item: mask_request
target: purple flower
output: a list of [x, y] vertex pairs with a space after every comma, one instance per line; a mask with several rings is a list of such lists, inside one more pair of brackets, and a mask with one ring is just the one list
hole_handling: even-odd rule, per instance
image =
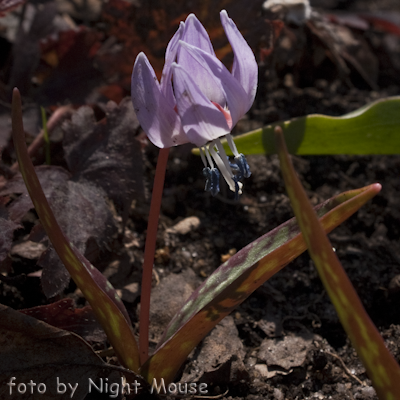
[[[233, 50], [234, 58], [232, 73], [216, 57], [207, 32], [194, 14], [190, 14], [174, 35], [167, 47], [161, 82], [159, 83], [153, 69], [144, 53], [138, 55], [133, 68], [131, 85], [133, 105], [140, 123], [152, 143], [161, 148], [192, 142], [200, 148], [201, 157], [205, 166], [203, 173], [207, 180], [206, 187], [214, 196], [219, 192], [219, 170], [231, 189], [237, 195], [241, 193], [241, 178], [250, 176], [250, 171], [244, 156], [238, 152], [230, 134], [231, 130], [250, 108], [254, 100], [257, 87], [258, 67], [253, 53], [234, 23], [224, 9], [220, 14], [222, 24]], [[234, 156], [233, 162], [230, 162], [220, 141], [222, 137], [226, 138]]]

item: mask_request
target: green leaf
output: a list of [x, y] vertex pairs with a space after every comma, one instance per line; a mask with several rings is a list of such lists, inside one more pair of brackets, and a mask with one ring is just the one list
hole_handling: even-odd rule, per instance
[[37, 213], [44, 228], [58, 255], [64, 264], [71, 276], [90, 304], [98, 321], [100, 322], [120, 361], [126, 367], [137, 372], [140, 366], [138, 349], [131, 325], [129, 323], [129, 317], [124, 306], [112, 286], [100, 272], [90, 264], [86, 258], [78, 251], [63, 233], [48, 203], [27, 151], [22, 118], [21, 99], [19, 91], [14, 88], [12, 104], [12, 127], [14, 144], [21, 173]]
[[[310, 254], [343, 326], [365, 367], [376, 391], [380, 399], [393, 400], [399, 397], [400, 390], [400, 367], [386, 347], [383, 339], [366, 312], [355, 290], [335, 253], [315, 212], [295, 172], [285, 145], [281, 128], [276, 128], [276, 135], [277, 148], [286, 187], [295, 214], [304, 236]], [[380, 191], [380, 185], [376, 183], [377, 190]]]
[[[249, 244], [217, 269], [193, 294], [172, 320], [165, 333], [155, 353], [142, 367], [140, 373], [148, 382], [152, 382], [153, 378], [159, 379], [163, 377], [166, 382], [172, 381], [176, 373], [191, 351], [210, 331], [216, 324], [249, 296], [252, 292], [306, 249], [306, 245], [294, 218]], [[340, 194], [323, 203], [316, 208], [325, 230], [329, 232], [348, 218], [379, 191], [381, 185], [371, 185], [366, 187]]]
[[[246, 155], [253, 154], [269, 154], [276, 153], [274, 141], [274, 126], [281, 126], [284, 131], [285, 139], [289, 153], [301, 155], [317, 155], [356, 154], [360, 155], [371, 154], [400, 154], [400, 97], [390, 97], [372, 103], [346, 115], [339, 117], [334, 117], [317, 114], [313, 114], [283, 122], [279, 122], [251, 132], [234, 137], [238, 151]], [[224, 147], [228, 154], [232, 154], [225, 142]]]

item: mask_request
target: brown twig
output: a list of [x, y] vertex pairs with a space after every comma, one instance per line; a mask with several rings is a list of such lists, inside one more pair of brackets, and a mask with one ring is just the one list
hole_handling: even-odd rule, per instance
[[325, 353], [330, 355], [334, 357], [339, 360], [342, 366], [345, 371], [349, 376], [357, 381], [361, 386], [365, 386], [365, 383], [361, 381], [358, 377], [351, 372], [345, 364], [342, 358], [339, 356], [335, 354], [325, 350]]

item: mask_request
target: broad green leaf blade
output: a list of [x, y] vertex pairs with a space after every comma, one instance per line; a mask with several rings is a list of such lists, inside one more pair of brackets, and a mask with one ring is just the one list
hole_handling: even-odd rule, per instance
[[138, 349], [129, 320], [127, 312], [112, 286], [99, 271], [90, 264], [86, 259], [70, 242], [66, 237], [58, 224], [45, 196], [26, 148], [24, 131], [22, 119], [21, 98], [18, 90], [14, 88], [12, 106], [12, 127], [14, 144], [18, 160], [20, 170], [37, 213], [43, 226], [57, 253], [75, 282], [91, 305], [96, 317], [101, 324], [109, 339], [121, 363], [126, 367], [137, 372], [140, 366]]
[[[167, 382], [172, 381], [176, 373], [191, 351], [210, 331], [217, 323], [232, 311], [235, 307], [246, 299], [252, 292], [306, 249], [306, 245], [303, 239], [295, 219], [293, 218], [245, 247], [216, 270], [190, 297], [182, 308], [171, 321], [155, 353], [142, 367], [140, 373], [148, 382], [152, 382], [153, 378], [163, 378]], [[355, 212], [379, 191], [380, 185], [371, 185], [364, 188], [346, 192], [336, 196], [316, 207], [318, 213], [325, 230], [329, 232], [340, 224]]]
[[[360, 155], [373, 154], [400, 154], [400, 135], [399, 131], [400, 121], [400, 97], [390, 97], [372, 103], [346, 115], [339, 117], [334, 117], [317, 114], [313, 114], [283, 122], [279, 122], [234, 138], [238, 150], [245, 155], [254, 154], [269, 154], [276, 153], [274, 141], [274, 126], [282, 126], [289, 153], [301, 155], [315, 155], [356, 154]], [[232, 154], [225, 142], [224, 147], [228, 154]]]
[[[400, 367], [387, 349], [383, 340], [378, 331], [366, 312], [357, 294], [334, 251], [325, 233], [324, 227], [320, 223], [295, 172], [290, 160], [285, 144], [281, 129], [277, 127], [276, 134], [277, 148], [286, 187], [295, 214], [304, 236], [310, 254], [343, 326], [364, 365], [376, 391], [380, 399], [393, 400], [400, 397]], [[380, 185], [376, 183], [377, 190], [380, 191]]]

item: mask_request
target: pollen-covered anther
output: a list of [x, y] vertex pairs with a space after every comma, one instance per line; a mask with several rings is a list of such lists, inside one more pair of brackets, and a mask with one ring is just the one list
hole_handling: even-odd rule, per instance
[[205, 190], [205, 191], [209, 191], [213, 196], [215, 196], [219, 193], [220, 189], [219, 188], [219, 184], [220, 174], [217, 168], [213, 168], [205, 167], [203, 170], [203, 174], [206, 179]]
[[243, 154], [240, 154], [234, 158], [235, 162], [238, 167], [239, 172], [241, 176], [241, 177], [248, 178], [251, 176], [251, 172], [249, 166], [245, 157]]

